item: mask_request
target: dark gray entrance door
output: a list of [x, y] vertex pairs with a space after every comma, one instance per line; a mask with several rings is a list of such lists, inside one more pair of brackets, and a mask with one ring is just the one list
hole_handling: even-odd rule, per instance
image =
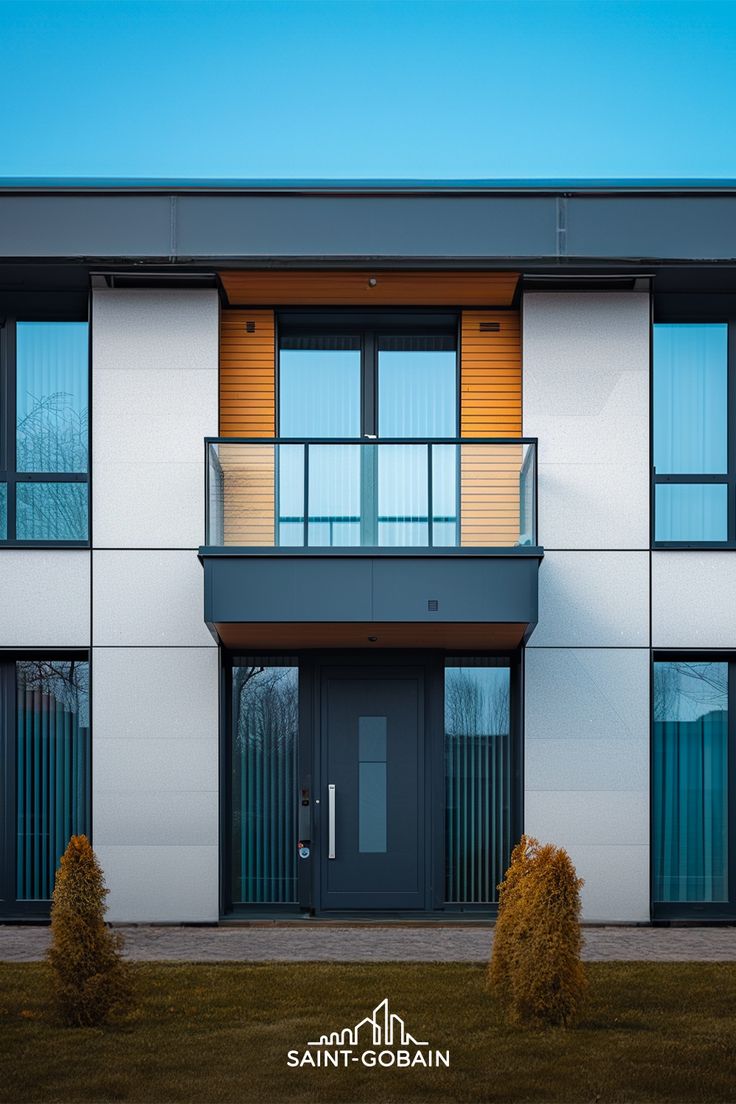
[[424, 874], [423, 682], [420, 672], [332, 672], [323, 675], [322, 700], [321, 886], [321, 909], [409, 909], [425, 907]]

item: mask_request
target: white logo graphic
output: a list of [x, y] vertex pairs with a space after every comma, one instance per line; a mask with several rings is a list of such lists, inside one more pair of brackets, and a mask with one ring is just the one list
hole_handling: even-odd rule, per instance
[[322, 1035], [316, 1040], [310, 1041], [304, 1051], [288, 1050], [287, 1065], [291, 1067], [325, 1067], [347, 1066], [352, 1062], [359, 1062], [365, 1066], [395, 1066], [403, 1068], [414, 1066], [450, 1066], [449, 1051], [432, 1050], [427, 1041], [417, 1039], [407, 1031], [404, 1019], [390, 1012], [388, 998], [385, 998], [365, 1017], [352, 1027], [348, 1027]]

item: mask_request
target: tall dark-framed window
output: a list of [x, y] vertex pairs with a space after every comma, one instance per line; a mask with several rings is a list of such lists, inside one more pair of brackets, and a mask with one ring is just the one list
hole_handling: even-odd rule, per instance
[[89, 542], [89, 331], [87, 322], [35, 321], [7, 318], [0, 328], [0, 544], [84, 546]]
[[229, 827], [225, 844], [229, 867], [229, 889], [231, 906], [295, 905], [298, 899], [297, 874], [297, 766], [299, 723], [299, 666], [296, 657], [232, 656], [228, 663], [229, 683], [226, 804]]
[[736, 708], [736, 661], [726, 654], [690, 654], [655, 655], [653, 678], [652, 768], [652, 899], [655, 918], [672, 919], [694, 917], [729, 918], [736, 915]]
[[446, 657], [444, 668], [444, 738], [445, 840], [444, 900], [450, 907], [497, 906], [498, 886], [503, 879], [521, 825], [520, 794], [520, 742], [517, 735], [518, 723], [514, 715], [517, 710], [518, 684], [514, 667], [507, 657]]
[[89, 661], [85, 653], [18, 653], [12, 656], [0, 652], [0, 837], [2, 844], [0, 875], [0, 916], [44, 916], [48, 911], [56, 870], [71, 835], [91, 833], [91, 753], [89, 707]]
[[736, 412], [732, 323], [655, 324], [653, 335], [653, 544], [666, 547], [736, 547], [736, 435], [728, 431]]

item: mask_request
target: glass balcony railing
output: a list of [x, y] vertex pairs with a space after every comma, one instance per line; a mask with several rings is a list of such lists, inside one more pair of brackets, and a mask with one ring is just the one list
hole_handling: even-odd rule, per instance
[[532, 439], [444, 440], [321, 441], [221, 439], [206, 440], [206, 545], [210, 547], [273, 548], [510, 548], [536, 545], [536, 441]]

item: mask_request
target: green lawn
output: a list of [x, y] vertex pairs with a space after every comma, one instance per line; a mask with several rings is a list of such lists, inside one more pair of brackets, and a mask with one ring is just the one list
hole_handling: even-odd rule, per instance
[[[574, 1030], [524, 1031], [506, 1027], [484, 985], [484, 969], [469, 965], [390, 964], [136, 965], [140, 1010], [125, 1022], [102, 1029], [64, 1029], [54, 1024], [46, 1008], [47, 968], [35, 965], [0, 966], [0, 1100], [17, 1104], [35, 1101], [154, 1102], [409, 1101], [711, 1102], [736, 1101], [736, 964], [599, 964], [588, 966], [592, 989], [583, 1023]], [[354, 1063], [347, 1069], [286, 1068], [286, 1050], [302, 1048], [319, 1034], [357, 1022], [386, 995], [410, 1032], [438, 1049], [450, 1049], [451, 1068], [370, 1069]]]

